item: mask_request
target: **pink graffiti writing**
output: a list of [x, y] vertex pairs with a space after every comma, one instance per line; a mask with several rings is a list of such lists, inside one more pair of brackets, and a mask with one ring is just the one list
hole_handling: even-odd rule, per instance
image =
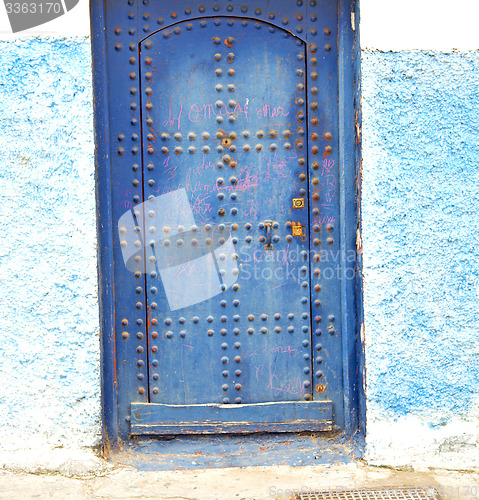
[[270, 353], [275, 354], [279, 354], [284, 355], [287, 357], [294, 357], [298, 355], [299, 351], [293, 347], [289, 345], [284, 346], [282, 345], [272, 347], [263, 347], [263, 349], [256, 349], [248, 355], [248, 357], [255, 356], [260, 356], [261, 353], [266, 354]]
[[209, 194], [193, 194], [191, 197], [191, 202], [190, 204], [192, 209], [192, 213], [196, 216], [195, 218], [199, 220], [204, 220], [206, 214], [210, 213], [212, 210], [212, 206], [209, 202], [210, 196]]
[[174, 172], [176, 171], [177, 167], [176, 165], [170, 165], [170, 156], [168, 156], [164, 159], [163, 164], [163, 170], [165, 174], [167, 174], [166, 180], [171, 180], [174, 176]]
[[334, 160], [326, 158], [324, 158], [322, 164], [322, 168], [321, 175], [330, 174], [334, 166]]
[[223, 105], [219, 108], [216, 104], [208, 103], [203, 104], [199, 103], [195, 103], [191, 105], [188, 115], [189, 121], [196, 123], [200, 119], [209, 119], [216, 116], [224, 116], [232, 114], [236, 115], [238, 117], [243, 115], [246, 121], [248, 121], [248, 105], [246, 102], [242, 107], [240, 103], [236, 103], [230, 111]]
[[284, 108], [280, 106], [273, 107], [268, 104], [264, 104], [263, 106], [256, 108], [257, 118], [271, 118], [281, 116], [287, 116], [290, 112], [286, 112]]
[[266, 370], [264, 365], [255, 366], [255, 376], [257, 380], [268, 388], [273, 390], [275, 395], [282, 393], [295, 394], [299, 394], [303, 392], [303, 386], [300, 377], [296, 377], [287, 379], [283, 382], [281, 382], [276, 374], [276, 362], [270, 362]]
[[327, 216], [323, 215], [324, 216], [319, 216], [318, 219], [313, 220], [313, 223], [317, 223], [321, 225], [328, 224], [333, 224], [335, 221], [335, 217], [331, 216]]
[[169, 109], [169, 115], [167, 119], [163, 121], [163, 126], [166, 127], [175, 127], [175, 121], [177, 125], [177, 129], [180, 130], [181, 122], [181, 118], [183, 107], [181, 104], [178, 116], [174, 118], [172, 115], [172, 110], [170, 106]]

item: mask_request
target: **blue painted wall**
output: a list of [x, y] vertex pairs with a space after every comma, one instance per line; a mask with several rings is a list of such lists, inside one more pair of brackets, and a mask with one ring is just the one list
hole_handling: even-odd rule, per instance
[[[439, 454], [446, 438], [473, 445], [479, 410], [479, 52], [393, 52], [364, 51], [362, 64], [363, 106], [363, 153], [362, 234], [364, 253], [364, 295], [369, 451], [371, 457], [384, 461], [401, 425], [409, 421], [411, 430], [399, 433], [398, 438], [411, 442], [404, 451], [404, 456], [414, 455], [414, 439], [418, 454], [426, 453], [424, 439], [435, 441], [430, 451]], [[389, 430], [381, 427], [381, 423], [389, 423]], [[425, 434], [418, 437], [412, 427]]]
[[0, 338], [0, 417], [0, 450], [45, 446], [93, 446], [98, 444], [100, 430], [98, 308], [96, 262], [96, 246], [91, 72], [90, 43], [87, 38], [69, 39], [28, 39], [0, 42], [0, 173], [1, 197], [0, 301], [1, 305]]
[[[443, 456], [467, 467], [476, 460], [479, 389], [479, 215], [479, 56], [477, 52], [395, 52], [364, 51], [362, 66], [363, 102], [363, 147], [362, 236], [364, 271], [364, 331], [366, 344], [367, 456], [372, 463], [401, 464]], [[0, 135], [2, 242], [0, 257], [1, 303], [0, 342], [0, 415], [7, 424], [0, 428], [0, 451], [22, 448], [93, 446], [99, 443], [100, 423], [98, 309], [95, 246], [95, 214], [90, 44], [89, 39], [30, 38], [0, 42]]]

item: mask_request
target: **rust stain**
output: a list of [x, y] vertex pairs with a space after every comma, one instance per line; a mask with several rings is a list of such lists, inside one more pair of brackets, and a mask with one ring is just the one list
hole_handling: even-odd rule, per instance
[[104, 432], [104, 442], [101, 449], [102, 453], [102, 457], [107, 460], [110, 458], [111, 454], [111, 450], [112, 448], [110, 440], [106, 432]]
[[360, 123], [359, 114], [359, 110], [356, 110], [355, 113], [355, 120], [356, 140], [356, 145], [359, 147], [361, 143], [361, 135], [362, 131]]
[[[116, 330], [115, 326], [114, 327], [114, 329], [112, 333], [113, 365], [113, 372], [114, 380], [115, 392], [118, 392], [117, 366], [116, 339]], [[116, 325], [116, 312], [114, 308], [113, 313], [113, 326]], [[112, 293], [114, 297], [115, 295], [115, 284], [113, 281], [112, 286]]]
[[276, 447], [272, 446], [260, 446], [259, 449], [259, 451], [264, 451], [269, 449], [273, 449]]
[[117, 370], [116, 355], [116, 349], [114, 344], [113, 351], [113, 362], [114, 376], [114, 380], [115, 390], [117, 393], [118, 389]]

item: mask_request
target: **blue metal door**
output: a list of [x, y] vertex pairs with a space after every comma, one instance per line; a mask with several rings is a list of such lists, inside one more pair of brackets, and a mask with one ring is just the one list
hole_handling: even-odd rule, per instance
[[[183, 21], [147, 37], [140, 45], [142, 121], [145, 209], [144, 222], [152, 248], [147, 283], [149, 319], [149, 402], [185, 406], [183, 420], [197, 421], [195, 404], [240, 404], [312, 401], [313, 378], [311, 352], [308, 198], [307, 193], [306, 49], [304, 41], [267, 23], [244, 19], [219, 17]], [[156, 418], [169, 417], [170, 407], [156, 406]], [[331, 403], [320, 403], [323, 417], [331, 412]], [[138, 407], [139, 416], [138, 424], [145, 422]]]
[[119, 412], [123, 415], [119, 425], [133, 435], [156, 434], [310, 430], [328, 430], [343, 419], [343, 354], [338, 321], [341, 312], [340, 241], [334, 226], [339, 219], [338, 111], [337, 2], [282, 2], [273, 9], [264, 1], [241, 5], [194, 5], [145, 0], [137, 4], [128, 0], [128, 7], [113, 0], [106, 7], [107, 70], [113, 89], [109, 93], [112, 182], [113, 260], [115, 272], [116, 356]]

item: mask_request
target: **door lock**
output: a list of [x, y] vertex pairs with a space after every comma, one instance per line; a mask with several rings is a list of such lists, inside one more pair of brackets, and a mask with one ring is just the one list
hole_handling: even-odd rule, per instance
[[306, 240], [304, 233], [304, 226], [299, 222], [292, 222], [292, 236], [295, 237], [300, 237], [301, 242]]

